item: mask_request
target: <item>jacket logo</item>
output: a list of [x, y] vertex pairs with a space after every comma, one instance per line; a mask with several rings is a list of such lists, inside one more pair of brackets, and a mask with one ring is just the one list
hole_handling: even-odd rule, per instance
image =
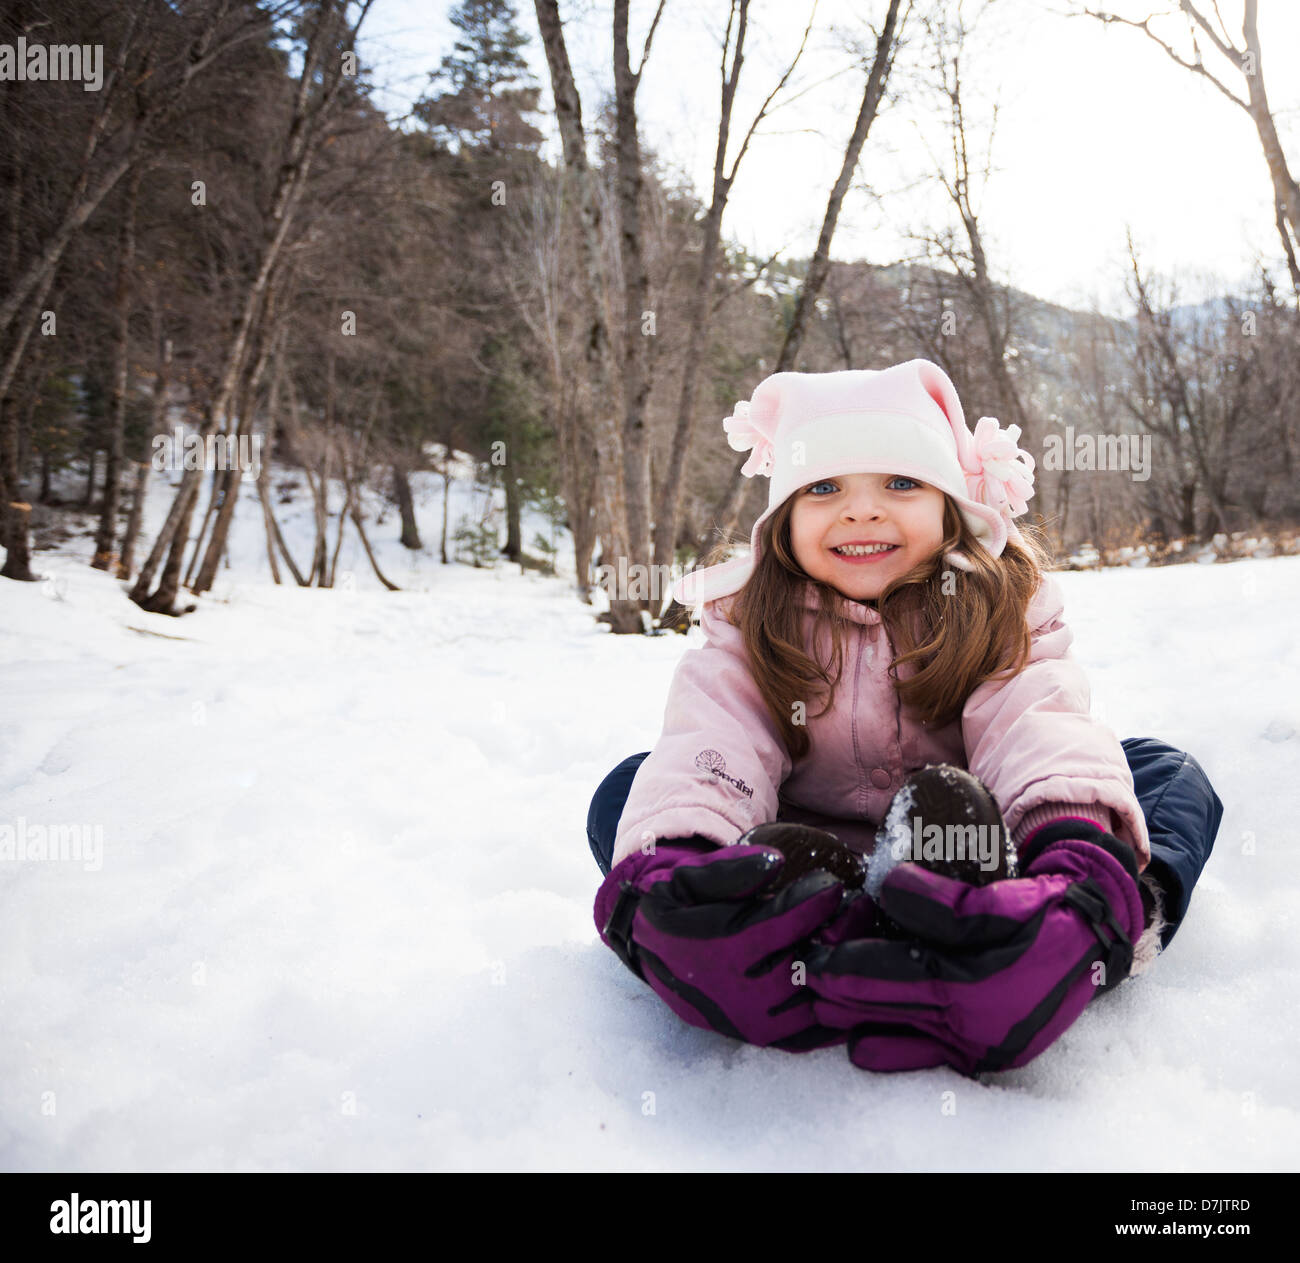
[[712, 775], [733, 785], [748, 797], [753, 798], [753, 790], [741, 779], [726, 775], [725, 760], [721, 753], [712, 749], [704, 749], [695, 758], [696, 766]]

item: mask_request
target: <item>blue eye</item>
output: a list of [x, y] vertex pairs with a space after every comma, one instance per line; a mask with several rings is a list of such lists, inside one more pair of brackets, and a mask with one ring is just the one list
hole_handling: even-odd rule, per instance
[[[900, 489], [906, 491], [921, 487], [923, 483], [906, 476], [898, 475], [890, 478], [885, 487], [890, 488], [897, 482], [904, 482], [911, 485]], [[829, 480], [825, 480], [811, 485], [807, 489], [807, 494], [815, 494], [820, 487], [828, 487], [836, 491], [838, 485]], [[816, 498], [825, 498], [820, 495]]]

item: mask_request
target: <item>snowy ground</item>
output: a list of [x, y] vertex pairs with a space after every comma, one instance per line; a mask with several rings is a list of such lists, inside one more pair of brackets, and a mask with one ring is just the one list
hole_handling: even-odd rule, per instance
[[[1295, 1170], [1299, 1154], [1294, 1079], [1300, 724], [1300, 558], [1061, 575], [1078, 654], [1091, 674], [1097, 710], [1120, 736], [1153, 734], [1194, 752], [1227, 808], [1216, 847], [1179, 936], [1154, 970], [1093, 1005], [1054, 1047], [1028, 1066], [977, 1085], [947, 1070], [876, 1076], [853, 1069], [841, 1047], [799, 1057], [739, 1044], [683, 1024], [597, 940], [590, 907], [600, 878], [583, 830], [592, 791], [618, 759], [653, 745], [682, 637], [613, 638], [560, 580], [441, 564], [401, 549], [395, 513], [372, 531], [399, 594], [378, 589], [356, 544], [344, 544], [351, 586], [328, 592], [270, 585], [255, 501], [236, 520], [232, 565], [197, 613], [176, 621], [140, 612], [111, 577], [89, 569], [90, 537], [35, 556], [44, 584], [0, 583], [0, 824], [102, 827], [102, 857], [0, 862], [0, 1167], [6, 1170], [810, 1169], [815, 1170]], [[279, 508], [299, 559], [307, 560], [309, 515], [303, 500]], [[441, 504], [435, 486], [419, 488], [426, 547], [435, 545]], [[168, 504], [160, 484], [149, 509], [155, 524]]]

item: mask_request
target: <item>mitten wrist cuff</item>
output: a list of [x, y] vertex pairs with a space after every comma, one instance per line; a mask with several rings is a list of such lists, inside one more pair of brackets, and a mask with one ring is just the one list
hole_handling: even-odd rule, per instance
[[[1036, 831], [1032, 841], [1020, 851], [1019, 857], [1022, 875], [1033, 876], [1033, 866], [1043, 853], [1060, 843], [1078, 843], [1098, 848], [1111, 854], [1133, 881], [1135, 896], [1139, 876], [1136, 855], [1132, 848], [1095, 824], [1084, 821], [1058, 820]], [[1141, 898], [1137, 902], [1139, 922], [1141, 917]]]
[[1053, 801], [1041, 804], [1027, 812], [1018, 823], [1013, 833], [1013, 841], [1018, 851], [1026, 845], [1037, 830], [1051, 823], [1065, 819], [1080, 819], [1093, 823], [1106, 832], [1113, 832], [1110, 809], [1102, 804], [1079, 804]]

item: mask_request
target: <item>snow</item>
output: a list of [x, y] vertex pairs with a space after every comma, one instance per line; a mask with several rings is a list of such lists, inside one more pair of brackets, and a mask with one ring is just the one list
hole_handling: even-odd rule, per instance
[[[89, 569], [90, 536], [34, 555], [43, 584], [0, 583], [0, 824], [100, 826], [102, 857], [0, 861], [0, 1164], [6, 1170], [117, 1171], [182, 1170], [1292, 1170], [1300, 1157], [1292, 1069], [1297, 1037], [1297, 756], [1300, 752], [1300, 557], [1059, 574], [1097, 713], [1121, 735], [1155, 735], [1193, 752], [1226, 804], [1218, 841], [1179, 936], [1150, 973], [1099, 999], [1051, 1049], [1024, 1068], [972, 1082], [947, 1069], [877, 1076], [854, 1069], [841, 1046], [798, 1056], [744, 1045], [684, 1024], [597, 939], [591, 906], [600, 878], [583, 831], [591, 793], [617, 761], [654, 744], [675, 662], [699, 636], [613, 637], [574, 596], [568, 579], [437, 564], [441, 480], [427, 475], [415, 487], [427, 553], [402, 550], [394, 511], [370, 532], [397, 594], [379, 588], [349, 526], [339, 567], [354, 577], [332, 592], [270, 584], [258, 508], [246, 485], [220, 587], [182, 620], [141, 613], [109, 575]], [[275, 506], [300, 565], [309, 558], [310, 506], [300, 488], [293, 504]], [[155, 479], [146, 539], [167, 509], [165, 480]], [[456, 510], [477, 511], [484, 494], [457, 491]]]
[[911, 811], [914, 805], [914, 795], [911, 785], [905, 783], [892, 798], [877, 835], [876, 846], [867, 860], [867, 872], [863, 889], [874, 898], [879, 898], [885, 878], [893, 868], [907, 859], [912, 849], [912, 836]]

